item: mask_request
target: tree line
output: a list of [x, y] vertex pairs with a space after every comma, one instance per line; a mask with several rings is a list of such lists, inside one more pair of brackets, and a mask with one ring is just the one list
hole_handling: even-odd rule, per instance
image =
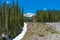
[[0, 37], [2, 33], [6, 33], [8, 37], [9, 33], [13, 39], [18, 33], [19, 33], [23, 30], [22, 29], [24, 23], [22, 22], [24, 22], [23, 17], [23, 7], [22, 10], [20, 8], [18, 4], [18, 0], [17, 0], [15, 4], [14, 0], [12, 0], [12, 4], [11, 4], [4, 2], [2, 4], [2, 0], [0, 3]]
[[36, 13], [34, 20], [37, 22], [59, 22], [60, 20], [60, 10], [56, 10], [52, 9], [54, 10], [37, 10]]

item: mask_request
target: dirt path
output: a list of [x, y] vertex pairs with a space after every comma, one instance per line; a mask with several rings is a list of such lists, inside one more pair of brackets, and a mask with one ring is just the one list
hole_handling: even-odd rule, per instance
[[36, 25], [33, 24], [35, 23], [27, 23], [28, 25], [27, 26], [27, 30], [28, 30], [26, 34], [22, 40], [28, 40], [29, 37], [33, 34], [32, 31], [34, 30], [36, 29], [34, 29]]
[[[44, 24], [38, 23], [34, 23], [28, 22], [27, 25], [28, 23], [27, 27], [27, 31], [28, 30], [26, 34], [22, 40], [30, 40], [30, 38], [34, 36], [38, 36], [38, 33], [41, 25], [45, 25]], [[47, 26], [46, 24], [45, 26]], [[40, 25], [40, 26], [39, 27], [39, 25]]]
[[[48, 25], [44, 23], [38, 23], [40, 22], [36, 23], [38, 22], [33, 23], [31, 22], [27, 22], [27, 30], [28, 30], [23, 39], [21, 40], [55, 40], [55, 38], [58, 38], [58, 39], [59, 40], [59, 39], [60, 38], [55, 36], [57, 35], [50, 33], [52, 32], [46, 31], [46, 30], [48, 26], [49, 26], [51, 25]], [[40, 37], [41, 35], [39, 37], [40, 32], [41, 33], [46, 37]], [[51, 27], [52, 27], [53, 26], [51, 26]]]

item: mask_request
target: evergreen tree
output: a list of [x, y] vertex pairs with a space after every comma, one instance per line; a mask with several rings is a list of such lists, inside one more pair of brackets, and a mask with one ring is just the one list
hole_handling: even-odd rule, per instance
[[60, 19], [59, 14], [60, 16], [60, 11], [56, 10], [37, 10], [35, 18], [36, 22], [58, 22]]
[[[11, 0], [13, 1], [12, 4], [7, 4], [5, 1], [2, 5], [1, 3], [2, 6], [0, 6], [0, 32], [3, 32], [0, 34], [5, 33], [7, 34], [8, 37], [9, 33], [13, 39], [18, 33], [20, 33], [22, 31], [23, 21], [23, 14], [21, 10], [18, 5], [18, 0], [17, 0], [16, 5], [14, 1], [15, 0]], [[17, 30], [16, 31], [16, 29], [17, 29]]]

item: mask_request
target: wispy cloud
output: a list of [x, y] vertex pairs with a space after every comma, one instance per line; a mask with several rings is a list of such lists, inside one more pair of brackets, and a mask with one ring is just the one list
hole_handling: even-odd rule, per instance
[[5, 3], [9, 4], [11, 2], [8, 1]]

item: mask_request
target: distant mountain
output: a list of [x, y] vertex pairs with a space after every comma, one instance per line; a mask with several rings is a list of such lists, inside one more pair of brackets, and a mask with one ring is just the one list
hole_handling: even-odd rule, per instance
[[36, 15], [33, 13], [28, 13], [23, 15], [25, 16], [23, 17], [31, 17]]
[[26, 13], [28, 14], [24, 14], [24, 19], [28, 22], [29, 22], [33, 21], [35, 14], [33, 13]]

